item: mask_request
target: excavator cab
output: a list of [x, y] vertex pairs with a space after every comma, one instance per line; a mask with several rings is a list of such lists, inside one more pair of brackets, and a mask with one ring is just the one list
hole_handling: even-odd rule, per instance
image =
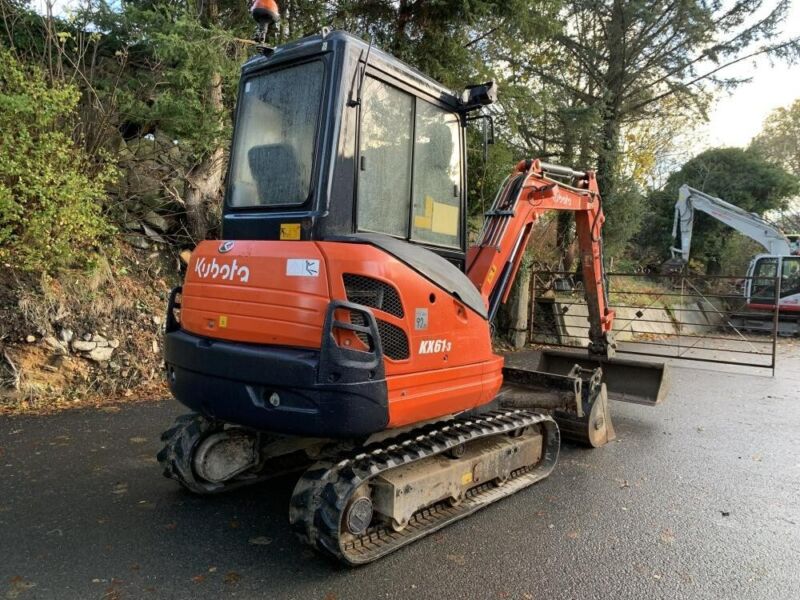
[[465, 138], [466, 114], [493, 100], [489, 85], [471, 87], [461, 99], [439, 84], [391, 56], [353, 36], [339, 31], [312, 36], [252, 59], [243, 67], [223, 217], [223, 237], [227, 240], [321, 240], [361, 233], [377, 233], [427, 248], [463, 269], [466, 250], [466, 181]]
[[800, 312], [800, 256], [779, 256], [762, 254], [755, 257], [750, 265], [745, 287], [745, 295], [748, 309], [774, 311], [777, 298], [780, 312]]

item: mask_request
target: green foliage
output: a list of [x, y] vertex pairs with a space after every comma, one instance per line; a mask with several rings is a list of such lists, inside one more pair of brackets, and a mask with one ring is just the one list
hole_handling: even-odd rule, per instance
[[34, 271], [55, 271], [65, 267], [86, 265], [113, 230], [104, 218], [102, 210], [105, 188], [115, 177], [114, 167], [94, 168], [84, 151], [69, 137], [75, 121], [74, 111], [79, 99], [79, 92], [74, 86], [59, 84], [48, 86], [40, 70], [22, 65], [9, 50], [0, 47], [0, 260], [23, 270]]
[[[161, 4], [157, 6], [141, 8], [129, 5], [124, 12], [104, 11], [103, 26], [109, 29], [108, 36], [123, 44], [128, 61], [123, 80], [117, 91], [120, 115], [128, 128], [134, 128], [144, 133], [156, 130], [179, 141], [184, 151], [200, 159], [222, 145], [227, 146], [231, 131], [231, 116], [240, 67], [246, 56], [243, 46], [235, 41], [235, 33], [212, 24], [204, 24], [196, 13], [181, 5]], [[211, 91], [218, 86], [219, 92]]]
[[800, 178], [800, 99], [796, 99], [790, 106], [776, 109], [767, 117], [762, 130], [752, 141], [751, 148], [772, 162], [782, 166], [794, 175]]
[[[718, 148], [705, 151], [684, 164], [680, 170], [670, 176], [664, 189], [652, 192], [647, 199], [645, 211], [647, 215], [637, 239], [638, 252], [649, 260], [659, 261], [669, 257], [674, 209], [679, 187], [685, 184], [720, 198], [751, 212], [763, 215], [767, 212], [784, 208], [791, 197], [798, 192], [798, 181], [781, 168], [764, 160], [757, 152], [735, 148]], [[692, 245], [692, 258], [700, 260], [707, 265], [717, 263], [725, 270], [741, 267], [741, 257], [733, 261], [729, 259], [735, 253], [729, 252], [729, 240], [739, 234], [710, 216], [701, 213], [695, 215]]]
[[[555, 161], [597, 170], [600, 189], [609, 209], [606, 230], [618, 246], [636, 229], [631, 217], [641, 196], [632, 193], [626, 178], [643, 179], [642, 168], [655, 168], [654, 155], [668, 152], [675, 137], [668, 132], [676, 124], [687, 128], [692, 118], [704, 117], [712, 94], [721, 88], [732, 87], [742, 82], [724, 70], [747, 56], [765, 54], [790, 60], [800, 55], [800, 37], [776, 43], [786, 18], [790, 0], [734, 0], [727, 2], [652, 0], [564, 0], [559, 16], [562, 26], [534, 48], [521, 53], [512, 47], [498, 58], [506, 63], [507, 78], [520, 91], [510, 99], [516, 104], [509, 113], [512, 126], [519, 130], [518, 142], [528, 155], [548, 157]], [[762, 16], [752, 21], [754, 11]]]

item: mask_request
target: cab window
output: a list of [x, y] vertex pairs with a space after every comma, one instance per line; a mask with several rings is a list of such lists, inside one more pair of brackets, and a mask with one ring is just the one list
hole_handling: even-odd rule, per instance
[[800, 293], [800, 257], [785, 257], [782, 259], [781, 282], [781, 297], [784, 297]]
[[460, 248], [460, 185], [461, 179], [459, 142], [460, 136], [458, 116], [421, 100], [417, 100], [415, 123], [415, 148], [414, 155], [412, 240]]
[[240, 107], [232, 156], [230, 206], [237, 208], [270, 207], [303, 204], [307, 199], [310, 192], [316, 134], [322, 95], [324, 67], [320, 60], [307, 63], [255, 76], [245, 82], [240, 102]]
[[752, 301], [757, 302], [773, 304], [775, 301], [777, 276], [778, 272], [778, 258], [763, 258], [758, 260], [753, 274], [752, 297]]
[[377, 232], [434, 245], [455, 248], [461, 248], [461, 163], [460, 128], [458, 116], [376, 79], [367, 76], [363, 92], [358, 164], [357, 228], [362, 231]]
[[403, 237], [407, 234], [411, 184], [412, 139], [414, 106], [413, 97], [368, 76], [364, 85], [360, 141], [359, 176], [357, 207], [359, 229]]

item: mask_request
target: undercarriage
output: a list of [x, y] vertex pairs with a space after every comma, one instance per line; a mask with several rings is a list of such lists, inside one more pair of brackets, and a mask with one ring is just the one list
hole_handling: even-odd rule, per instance
[[214, 494], [253, 484], [290, 472], [302, 472], [290, 500], [289, 520], [299, 539], [321, 552], [350, 565], [364, 564], [376, 559], [547, 477], [556, 465], [561, 436], [595, 448], [615, 438], [600, 368], [588, 371], [576, 365], [567, 376], [513, 369], [505, 369], [506, 385], [484, 412], [466, 413], [408, 429], [388, 437], [342, 440], [297, 437], [271, 434], [214, 420], [193, 412], [183, 416], [161, 436], [166, 445], [157, 455], [165, 474], [195, 494]]

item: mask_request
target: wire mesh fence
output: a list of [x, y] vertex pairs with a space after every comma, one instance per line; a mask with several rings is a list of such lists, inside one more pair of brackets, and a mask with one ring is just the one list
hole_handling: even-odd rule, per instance
[[[687, 274], [664, 274], [641, 270], [640, 272], [607, 274], [609, 305], [615, 313], [614, 330], [618, 352], [626, 354], [745, 366], [774, 370], [777, 336], [787, 328], [786, 319], [779, 311], [782, 281], [780, 277], [710, 276]], [[532, 271], [528, 342], [541, 345], [572, 347], [586, 346], [588, 342], [588, 314], [581, 277], [568, 271]], [[797, 328], [797, 322], [788, 323], [789, 331]]]

